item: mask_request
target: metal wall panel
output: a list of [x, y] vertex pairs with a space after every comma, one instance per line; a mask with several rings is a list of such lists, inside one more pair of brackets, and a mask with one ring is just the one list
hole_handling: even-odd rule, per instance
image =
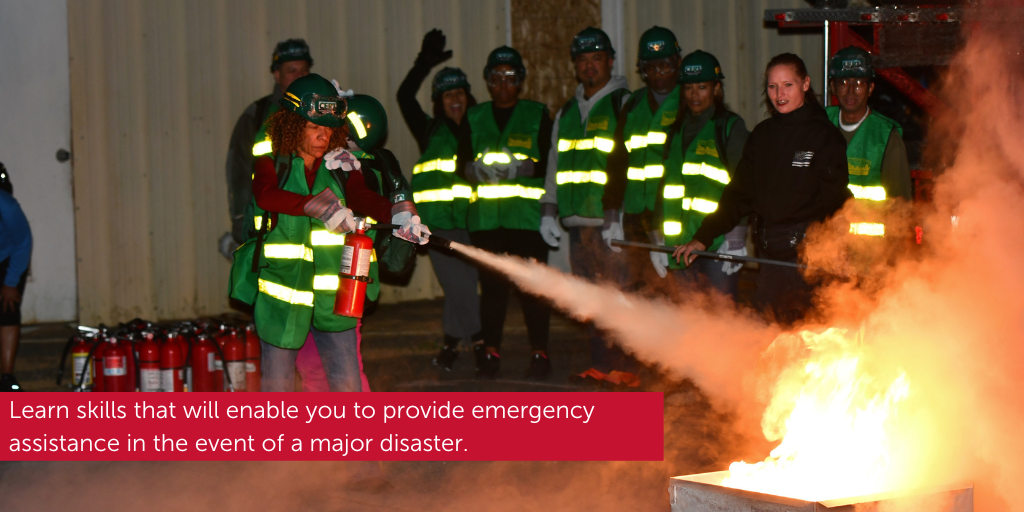
[[[228, 311], [227, 284], [229, 265], [216, 251], [217, 238], [230, 228], [225, 177], [226, 148], [235, 121], [248, 104], [271, 91], [270, 56], [275, 42], [291, 37], [304, 37], [311, 46], [315, 71], [349, 88], [378, 97], [390, 113], [389, 145], [408, 172], [418, 156], [415, 142], [402, 121], [394, 94], [418, 51], [423, 33], [435, 26], [447, 32], [454, 57], [448, 64], [467, 68], [474, 91], [485, 91], [479, 70], [490, 50], [506, 42], [504, 0], [400, 0], [375, 2], [323, 0], [276, 1], [200, 0], [145, 2], [138, 0], [68, 0], [74, 181], [79, 287], [79, 318], [83, 323], [114, 322], [141, 316], [147, 318], [182, 318]], [[425, 255], [407, 287], [385, 287], [380, 298], [385, 302], [435, 297], [442, 294]], [[428, 84], [420, 93], [421, 103], [428, 105]]]

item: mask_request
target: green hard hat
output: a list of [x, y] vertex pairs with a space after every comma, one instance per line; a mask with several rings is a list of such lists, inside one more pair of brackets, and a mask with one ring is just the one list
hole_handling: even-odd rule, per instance
[[445, 92], [456, 89], [461, 88], [465, 89], [467, 95], [471, 89], [466, 75], [460, 68], [446, 67], [436, 73], [432, 81], [431, 88], [432, 92], [431, 99], [436, 100]]
[[486, 81], [492, 69], [500, 65], [510, 65], [517, 74], [520, 80], [524, 80], [526, 76], [526, 72], [522, 58], [519, 52], [512, 48], [507, 46], [502, 46], [490, 52], [484, 71], [484, 78]]
[[680, 48], [674, 33], [670, 30], [662, 27], [654, 26], [643, 33], [640, 39], [638, 61], [646, 61], [659, 60], [681, 54]]
[[290, 39], [277, 43], [272, 58], [271, 71], [275, 71], [285, 62], [300, 60], [304, 60], [308, 62], [310, 67], [314, 64], [307, 43], [302, 39]]
[[684, 84], [689, 83], [698, 83], [724, 79], [719, 62], [712, 54], [700, 50], [696, 50], [683, 58], [680, 68], [679, 82]]
[[349, 137], [364, 151], [376, 149], [383, 143], [388, 127], [387, 115], [384, 108], [378, 100], [369, 95], [357, 94], [348, 99], [348, 112], [346, 116], [346, 122], [349, 128]]
[[581, 54], [605, 51], [611, 59], [615, 57], [615, 51], [608, 36], [603, 30], [589, 26], [575, 35], [571, 44], [570, 51], [572, 59]]
[[853, 46], [849, 46], [838, 51], [832, 58], [829, 65], [829, 78], [852, 78], [873, 77], [874, 73], [872, 65], [871, 55], [867, 51]]
[[279, 103], [287, 110], [293, 112], [313, 123], [321, 126], [334, 127], [341, 127], [347, 109], [345, 100], [341, 98], [335, 86], [320, 75], [311, 73], [292, 82]]

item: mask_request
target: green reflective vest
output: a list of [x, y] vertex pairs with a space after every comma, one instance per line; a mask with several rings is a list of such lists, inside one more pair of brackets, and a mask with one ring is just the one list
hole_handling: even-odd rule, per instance
[[[503, 228], [539, 231], [540, 219], [540, 198], [544, 192], [544, 177], [517, 177], [510, 180], [502, 180], [496, 184], [477, 184], [471, 195], [466, 226], [472, 232]], [[507, 156], [501, 151], [507, 148], [517, 159], [539, 161], [540, 157], [538, 134], [540, 129], [541, 116], [545, 114], [545, 105], [535, 101], [519, 100], [504, 130], [500, 132], [493, 117], [491, 101], [479, 104], [469, 109], [466, 115], [472, 130], [472, 148], [477, 160], [481, 160], [487, 164], [507, 161]]]
[[606, 95], [592, 106], [585, 123], [581, 119], [576, 97], [572, 98], [562, 112], [558, 128], [557, 154], [558, 154], [556, 179], [559, 217], [577, 216], [603, 219], [602, 199], [607, 178], [606, 168], [608, 155], [614, 147], [614, 137], [617, 123], [614, 99], [621, 99], [620, 95], [613, 92]]
[[467, 211], [472, 191], [469, 183], [455, 175], [455, 168], [458, 145], [458, 140], [445, 122], [437, 122], [427, 148], [413, 168], [411, 185], [413, 193], [413, 200], [423, 223], [432, 229], [465, 229]]
[[[257, 332], [264, 341], [281, 348], [296, 349], [303, 345], [311, 325], [324, 332], [337, 332], [355, 328], [359, 319], [334, 315], [333, 310], [339, 282], [339, 272], [345, 235], [329, 233], [321, 221], [310, 217], [279, 214], [277, 224], [266, 234], [259, 272], [254, 275], [251, 270], [255, 239], [247, 241], [236, 252], [232, 270], [231, 297], [246, 301], [249, 290], [255, 291], [254, 316]], [[311, 191], [306, 184], [303, 159], [292, 158], [291, 171], [282, 189], [304, 195], [316, 195], [329, 187], [344, 203], [343, 189], [322, 163], [318, 170]], [[367, 299], [376, 300], [379, 290], [377, 261], [375, 255], [371, 256], [370, 277], [374, 280], [367, 286]]]
[[[898, 123], [872, 109], [856, 131], [848, 145], [847, 152], [849, 179], [849, 187], [856, 199], [873, 203], [880, 203], [887, 198], [881, 179], [881, 166], [891, 132], [896, 128], [902, 137], [902, 129]], [[850, 233], [875, 236], [884, 236], [884, 223], [856, 222], [851, 224]], [[825, 108], [831, 123], [838, 127], [840, 119], [840, 108], [835, 106]]]
[[623, 132], [623, 137], [629, 156], [629, 164], [624, 202], [624, 213], [636, 214], [654, 210], [660, 180], [664, 174], [663, 157], [663, 147], [667, 140], [666, 130], [674, 123], [679, 107], [679, 88], [677, 85], [669, 94], [655, 112], [650, 111], [647, 98], [647, 87], [634, 92], [627, 103], [628, 111]]
[[[716, 210], [724, 187], [730, 182], [730, 175], [720, 158], [720, 151], [726, 151], [716, 145], [715, 118], [711, 117], [683, 153], [682, 146], [682, 130], [675, 134], [670, 144], [668, 157], [665, 161], [665, 172], [662, 202], [663, 231], [667, 245], [682, 245], [691, 240], [707, 214]], [[716, 238], [707, 250], [716, 252], [725, 239], [723, 235]], [[726, 138], [739, 116], [731, 115], [726, 122]], [[686, 268], [671, 257], [669, 261], [671, 269]]]

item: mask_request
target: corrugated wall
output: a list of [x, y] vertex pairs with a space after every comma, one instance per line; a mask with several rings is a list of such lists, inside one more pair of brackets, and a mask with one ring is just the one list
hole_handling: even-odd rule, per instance
[[[505, 0], [288, 1], [192, 0], [168, 2], [68, 0], [76, 235], [78, 262], [80, 322], [112, 322], [136, 317], [177, 318], [225, 312], [228, 264], [216, 251], [216, 241], [229, 227], [224, 162], [230, 133], [237, 116], [252, 101], [270, 92], [269, 56], [277, 40], [303, 36], [311, 46], [316, 72], [339, 80], [344, 87], [379, 97], [391, 115], [389, 145], [408, 172], [417, 157], [416, 146], [399, 115], [394, 93], [418, 52], [422, 35], [433, 26], [444, 30], [455, 55], [450, 64], [465, 68], [478, 98], [487, 97], [480, 70], [490, 50], [506, 42]], [[644, 29], [656, 24], [674, 29], [685, 52], [699, 47], [716, 54], [724, 66], [727, 102], [752, 125], [763, 117], [759, 84], [765, 63], [774, 54], [790, 50], [804, 56], [819, 87], [822, 34], [811, 32], [780, 35], [776, 28], [764, 28], [760, 18], [764, 8], [804, 6], [800, 0], [623, 0], [625, 48], [620, 49], [632, 86], [640, 86], [635, 70], [636, 42]], [[380, 300], [390, 302], [439, 296], [441, 292], [426, 257], [420, 257], [408, 286], [383, 288]], [[424, 86], [419, 98], [425, 106], [429, 95]]]
[[[139, 316], [147, 318], [179, 318], [227, 311], [226, 291], [229, 265], [216, 250], [217, 239], [229, 228], [225, 171], [226, 148], [234, 122], [248, 104], [271, 91], [270, 56], [275, 42], [291, 37], [304, 37], [311, 46], [315, 71], [357, 91], [377, 96], [391, 115], [389, 147], [408, 169], [417, 158], [416, 146], [398, 112], [394, 94], [418, 52], [422, 35], [433, 26], [444, 30], [455, 53], [451, 64], [477, 69], [491, 49], [505, 43], [505, 2], [472, 0], [366, 1], [310, 0], [303, 1], [195, 0], [166, 2], [69, 0], [71, 92], [80, 318], [81, 323], [113, 322]], [[442, 293], [424, 256], [408, 287], [382, 290], [383, 301], [433, 297]], [[469, 72], [470, 80], [476, 91], [486, 90], [479, 73]], [[428, 101], [429, 85], [421, 93], [421, 101]]]

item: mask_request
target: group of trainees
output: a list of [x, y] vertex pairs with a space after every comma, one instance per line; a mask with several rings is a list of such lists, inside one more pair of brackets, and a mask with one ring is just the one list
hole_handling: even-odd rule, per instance
[[[438, 29], [425, 35], [419, 55], [398, 91], [398, 105], [422, 152], [412, 174], [413, 197], [424, 223], [435, 233], [494, 252], [545, 261], [564, 233], [568, 234], [571, 271], [576, 275], [633, 290], [669, 275], [680, 288], [711, 287], [736, 299], [740, 265], [695, 255], [695, 250], [747, 255], [748, 231], [761, 257], [795, 263], [808, 225], [831, 218], [851, 198], [880, 206], [895, 198], [910, 199], [910, 172], [899, 124], [867, 107], [874, 75], [869, 53], [851, 46], [832, 57], [829, 79], [840, 105], [826, 109], [819, 106], [804, 62], [794, 54], [779, 54], [769, 62], [764, 77], [769, 115], [752, 130], [724, 104], [724, 75], [718, 59], [700, 49], [683, 56], [674, 33], [657, 25], [644, 32], [638, 44], [637, 69], [645, 87], [629, 92], [625, 78], [612, 73], [616, 52], [604, 31], [590, 27], [576, 34], [569, 48], [578, 83], [574, 94], [553, 117], [542, 103], [518, 98], [527, 73], [519, 52], [504, 45], [489, 54], [483, 73], [491, 101], [477, 104], [463, 70], [444, 66], [431, 80], [432, 115], [423, 111], [415, 96], [432, 69], [453, 56]], [[463, 341], [471, 347], [479, 377], [493, 377], [500, 371], [502, 333], [511, 285], [502, 276], [432, 248], [429, 255], [444, 293], [444, 345], [432, 362], [447, 371], [454, 367]], [[798, 321], [811, 307], [813, 288], [795, 267], [761, 265], [753, 303], [783, 323]], [[591, 324], [589, 327], [592, 367], [569, 378], [639, 387], [638, 364]], [[531, 352], [526, 378], [546, 379], [552, 367], [547, 350], [550, 310], [546, 302], [519, 291]], [[650, 252], [650, 265], [637, 265], [612, 240], [640, 241], [676, 247], [674, 253]], [[885, 225], [880, 217], [851, 220], [851, 233], [881, 237]]]
[[[736, 298], [740, 266], [696, 255], [695, 250], [745, 255], [750, 227], [759, 256], [794, 263], [808, 225], [830, 218], [851, 198], [879, 205], [910, 194], [909, 168], [898, 124], [866, 106], [873, 89], [871, 56], [852, 47], [833, 56], [830, 75], [839, 106], [825, 109], [817, 103], [804, 62], [793, 53], [774, 56], [764, 74], [769, 116], [749, 133], [743, 120], [724, 105], [724, 73], [714, 55], [698, 50], [683, 56], [673, 32], [658, 26], [645, 31], [638, 42], [637, 69], [646, 87], [629, 92], [625, 78], [611, 74], [616, 53], [604, 31], [589, 27], [576, 35], [569, 48], [578, 83], [574, 96], [552, 116], [543, 103], [519, 98], [527, 72], [520, 54], [506, 45], [491, 52], [482, 71], [490, 101], [477, 104], [464, 71], [447, 66], [435, 73], [431, 82], [432, 112], [424, 112], [415, 95], [432, 70], [452, 56], [441, 31], [427, 32], [414, 65], [398, 90], [399, 107], [422, 152], [406, 184], [393, 155], [380, 147], [388, 124], [382, 105], [371, 97], [343, 91], [337, 84], [309, 72], [313, 61], [303, 40], [279, 42], [272, 58], [275, 92], [249, 106], [236, 126], [227, 162], [234, 228], [225, 250], [234, 257], [231, 296], [251, 304], [263, 349], [263, 390], [292, 390], [297, 369], [305, 390], [369, 391], [360, 356], [360, 320], [332, 314], [345, 233], [354, 231], [356, 217], [388, 219], [402, 227], [390, 235], [420, 245], [432, 234], [494, 252], [545, 261], [567, 232], [573, 274], [631, 289], [670, 275], [678, 287], [711, 287]], [[455, 367], [462, 342], [472, 351], [478, 377], [495, 378], [501, 369], [501, 345], [509, 294], [514, 287], [501, 275], [430, 247], [429, 258], [444, 292], [443, 346], [432, 362], [447, 371]], [[813, 288], [794, 267], [761, 266], [754, 303], [784, 323], [798, 320], [810, 307]], [[639, 364], [590, 324], [591, 368], [570, 378], [639, 387]], [[552, 370], [548, 349], [550, 304], [518, 290], [532, 353], [524, 376], [546, 380]], [[641, 241], [677, 247], [673, 255], [651, 251], [649, 265], [638, 265], [613, 240]], [[877, 237], [885, 232], [880, 218], [851, 220], [851, 232]], [[376, 261], [372, 262], [367, 296], [376, 299]]]

